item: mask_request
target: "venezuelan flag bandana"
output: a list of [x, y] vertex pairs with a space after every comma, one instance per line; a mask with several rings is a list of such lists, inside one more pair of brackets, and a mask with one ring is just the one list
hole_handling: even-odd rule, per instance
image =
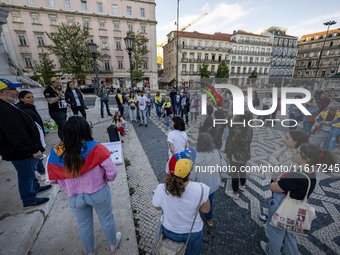
[[[98, 142], [94, 141], [85, 141], [83, 147], [81, 151], [81, 156], [84, 160], [84, 163], [81, 169], [80, 174], [81, 175], [87, 172], [100, 164], [105, 160], [110, 157], [110, 153], [108, 149], [104, 146]], [[64, 166], [64, 157], [62, 156], [64, 149], [63, 143], [61, 143], [56, 145], [51, 149], [47, 164], [47, 168], [48, 180], [51, 181], [61, 180], [70, 178], [74, 178], [77, 176], [66, 174]]]

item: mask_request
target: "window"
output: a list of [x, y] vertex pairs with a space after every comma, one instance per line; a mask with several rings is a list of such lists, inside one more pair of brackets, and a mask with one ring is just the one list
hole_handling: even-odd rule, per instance
[[25, 34], [19, 34], [18, 37], [19, 41], [19, 45], [22, 46], [26, 46], [27, 45], [27, 41], [26, 36]]
[[104, 61], [104, 65], [105, 71], [110, 71], [111, 67], [110, 69], [110, 60], [109, 59], [105, 59]]
[[39, 17], [39, 15], [34, 13], [31, 14], [32, 24], [40, 24]]
[[108, 49], [108, 41], [105, 37], [105, 39], [101, 39], [101, 48], [104, 49]]
[[197, 72], [200, 73], [201, 67], [201, 65], [197, 65]]
[[103, 13], [103, 4], [101, 2], [97, 2], [97, 9], [99, 13]]
[[120, 23], [119, 22], [115, 22], [113, 23], [114, 27], [114, 30], [118, 30], [119, 32], [120, 28]]
[[21, 17], [19, 12], [12, 12], [11, 15], [12, 13], [13, 22], [21, 22]]
[[55, 7], [54, 2], [54, 0], [46, 0], [47, 7], [54, 8]]
[[83, 11], [87, 11], [88, 9], [87, 5], [87, 1], [85, 0], [81, 0], [81, 10]]
[[182, 64], [182, 72], [186, 72], [187, 65], [186, 64]]
[[28, 68], [32, 68], [33, 67], [31, 59], [31, 57], [32, 56], [26, 55], [24, 57], [26, 67]]
[[206, 53], [205, 55], [205, 59], [207, 62], [209, 58], [209, 54]]
[[127, 14], [128, 16], [132, 16], [132, 7], [131, 6], [127, 6]]
[[113, 15], [117, 15], [118, 13], [118, 6], [114, 4], [111, 5], [111, 10]]
[[140, 8], [140, 15], [141, 17], [145, 17], [145, 9], [144, 8]]
[[50, 25], [57, 25], [57, 16], [55, 15], [50, 15], [49, 17], [50, 21]]
[[67, 9], [71, 9], [71, 0], [64, 0], [64, 7]]
[[67, 20], [67, 25], [69, 25], [70, 26], [74, 24], [74, 18], [72, 17], [68, 17], [66, 18]]
[[128, 23], [128, 31], [134, 32], [133, 31], [133, 24], [132, 23]]
[[141, 25], [141, 33], [146, 33], [146, 26], [145, 25]]
[[99, 22], [99, 29], [105, 29], [105, 25], [106, 23], [104, 19], [100, 19]]
[[36, 37], [38, 45], [39, 46], [45, 46], [44, 37], [43, 35], [37, 35]]
[[147, 58], [143, 58], [143, 69], [147, 69], [148, 67], [148, 59]]
[[86, 18], [84, 18], [83, 21], [83, 27], [90, 28], [90, 19]]
[[117, 58], [118, 65], [118, 69], [123, 69], [124, 68], [123, 65], [123, 58]]
[[116, 45], [116, 50], [121, 50], [121, 40], [120, 39], [116, 39], [115, 43]]
[[17, 0], [8, 0], [8, 3], [16, 4], [17, 2]]
[[36, 4], [36, 0], [28, 0], [28, 5], [35, 6]]
[[211, 65], [211, 72], [214, 73], [215, 71], [215, 65]]
[[194, 73], [194, 65], [191, 64], [189, 67], [189, 73], [192, 74]]

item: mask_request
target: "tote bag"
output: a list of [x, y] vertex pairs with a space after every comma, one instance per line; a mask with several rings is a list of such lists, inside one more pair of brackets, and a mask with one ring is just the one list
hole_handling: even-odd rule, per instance
[[272, 217], [270, 224], [276, 227], [295, 234], [305, 236], [309, 234], [311, 227], [312, 221], [315, 216], [315, 208], [311, 206], [306, 202], [308, 193], [309, 193], [311, 182], [309, 178], [306, 174], [302, 173], [308, 180], [308, 188], [305, 196], [303, 200], [298, 200], [290, 198], [290, 193], [289, 191], [286, 197], [281, 203]]

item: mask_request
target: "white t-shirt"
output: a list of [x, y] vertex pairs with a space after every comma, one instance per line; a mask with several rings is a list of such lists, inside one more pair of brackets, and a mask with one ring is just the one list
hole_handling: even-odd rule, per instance
[[[175, 153], [180, 152], [185, 150], [185, 146], [188, 140], [188, 137], [185, 131], [173, 130], [168, 133], [168, 136], [167, 141], [171, 143], [173, 145]], [[169, 153], [169, 158], [173, 157], [169, 147], [168, 155]]]
[[[153, 196], [153, 205], [156, 207], [161, 207], [163, 211], [164, 215], [164, 220], [163, 225], [166, 229], [175, 233], [182, 234], [189, 233], [201, 195], [201, 188], [200, 183], [190, 181], [186, 187], [184, 192], [181, 198], [173, 196], [169, 193], [169, 194], [166, 193], [165, 184], [159, 184], [157, 187]], [[203, 228], [203, 222], [201, 218], [199, 213], [198, 213], [192, 232], [200, 232]], [[202, 200], [201, 205], [208, 200], [209, 196], [209, 188], [206, 184], [202, 184], [204, 192]]]
[[137, 96], [137, 99], [139, 103], [139, 109], [141, 110], [145, 110], [146, 108], [147, 101], [147, 97], [143, 95], [144, 96]]

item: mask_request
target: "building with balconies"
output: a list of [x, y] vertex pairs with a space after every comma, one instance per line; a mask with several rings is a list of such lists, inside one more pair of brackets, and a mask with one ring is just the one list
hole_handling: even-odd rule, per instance
[[264, 31], [262, 34], [269, 37], [272, 44], [272, 52], [271, 57], [272, 55], [271, 65], [269, 71], [269, 75], [271, 78], [274, 77], [282, 78], [293, 77], [297, 54], [298, 50], [297, 49], [297, 43], [298, 37], [291, 36], [286, 34], [287, 29], [273, 26]]
[[340, 72], [340, 28], [331, 30], [318, 32], [316, 33], [303, 35], [297, 42], [299, 51], [298, 52], [294, 74], [294, 77], [299, 78], [325, 78], [330, 77]]
[[270, 41], [270, 37], [262, 35], [250, 33], [246, 32], [242, 30], [237, 30], [239, 31], [234, 31], [230, 38], [231, 49], [229, 57], [230, 63], [229, 68], [230, 74], [230, 78], [236, 78], [238, 79], [233, 79], [236, 84], [241, 86], [245, 86], [249, 83], [248, 79], [250, 74], [255, 71], [257, 74], [260, 82], [265, 83], [267, 82], [269, 76], [269, 72], [271, 61], [272, 44]]
[[[56, 31], [58, 24], [62, 23], [71, 24], [78, 23], [90, 28], [90, 34], [94, 42], [99, 46], [98, 50], [103, 56], [103, 61], [98, 61], [99, 69], [99, 77], [106, 80], [110, 83], [119, 84], [123, 87], [130, 78], [129, 69], [130, 71], [129, 58], [122, 38], [126, 37], [128, 31], [133, 31], [137, 33], [144, 33], [149, 40], [147, 47], [149, 51], [143, 58], [145, 63], [143, 67], [145, 84], [150, 84], [151, 89], [157, 89], [157, 72], [156, 31], [155, 4], [155, 0], [133, 1], [128, 1], [112, 0], [108, 1], [100, 0], [96, 1], [84, 0], [6, 0], [0, 5], [9, 10], [10, 14], [8, 18], [7, 23], [3, 28], [4, 34], [5, 48], [12, 62], [20, 66], [26, 74], [33, 75], [33, 63], [38, 60], [38, 57], [46, 45], [51, 43], [45, 32], [51, 33]], [[52, 56], [58, 70], [60, 66], [57, 56]], [[89, 74], [87, 78], [90, 80], [94, 78], [94, 74]]]
[[[196, 81], [200, 79], [200, 71], [203, 64], [207, 64], [212, 77], [216, 73], [218, 66], [223, 60], [229, 63], [230, 41], [229, 42], [230, 35], [218, 33], [212, 34], [207, 34], [196, 32], [189, 32], [181, 31], [177, 33], [179, 37], [178, 40], [179, 44], [178, 53], [178, 61], [179, 65], [178, 72], [179, 84], [187, 86], [192, 84]], [[176, 80], [176, 56], [177, 52], [176, 47], [177, 44], [176, 31], [172, 31], [167, 35], [168, 39], [166, 44], [163, 47], [163, 55], [164, 75], [160, 82], [166, 84], [175, 84]]]

